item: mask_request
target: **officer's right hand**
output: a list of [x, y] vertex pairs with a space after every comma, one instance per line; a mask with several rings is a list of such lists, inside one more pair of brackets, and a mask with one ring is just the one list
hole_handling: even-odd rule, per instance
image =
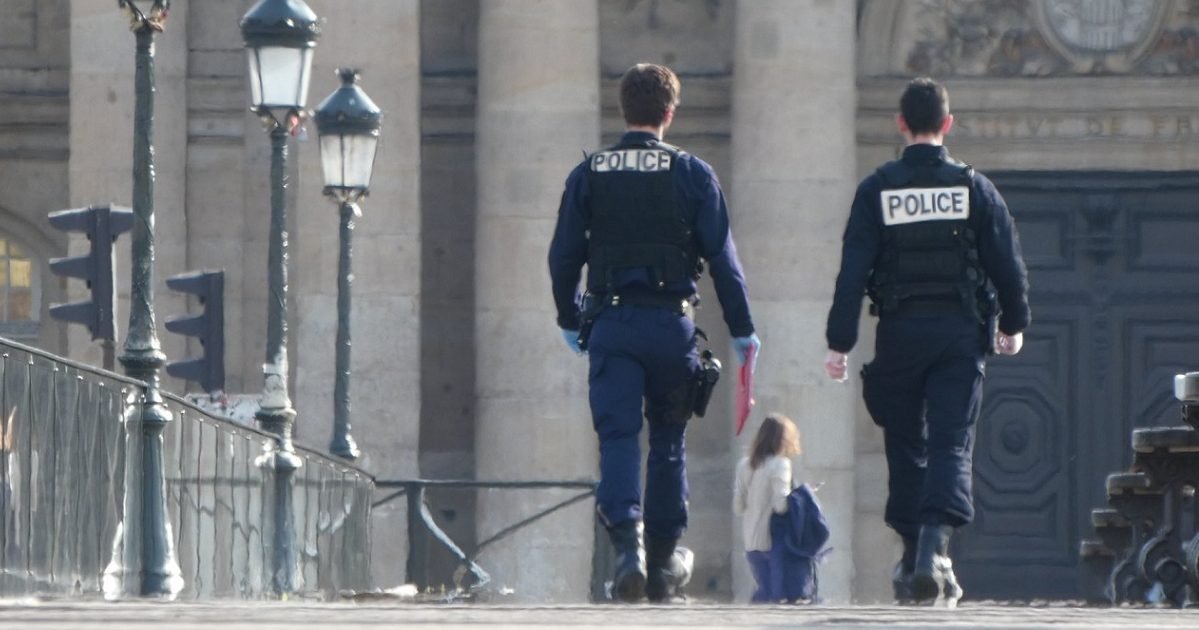
[[561, 332], [563, 338], [572, 351], [580, 356], [584, 353], [579, 346], [579, 342], [580, 332], [577, 330], [572, 330], [562, 329]]
[[999, 354], [1008, 355], [1015, 355], [1021, 350], [1023, 343], [1023, 336], [1022, 332], [1014, 335], [1007, 335], [999, 331], [996, 335], [996, 349]]
[[846, 354], [830, 350], [826, 356], [824, 366], [826, 373], [830, 379], [839, 382], [843, 382], [847, 381], [848, 362]]

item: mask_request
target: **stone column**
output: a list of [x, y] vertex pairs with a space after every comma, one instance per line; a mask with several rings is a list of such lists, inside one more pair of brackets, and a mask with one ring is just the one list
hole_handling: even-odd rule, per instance
[[[360, 86], [383, 111], [381, 136], [369, 196], [362, 201], [353, 241], [354, 258], [352, 327], [354, 343], [350, 385], [352, 434], [362, 453], [356, 463], [381, 479], [419, 477], [420, 376], [420, 65], [419, 0], [309, 0], [309, 6], [325, 20], [314, 58], [309, 105], [312, 109], [341, 84], [334, 70], [351, 66], [361, 71]], [[323, 181], [315, 123], [308, 123], [308, 141], [299, 145], [293, 268], [296, 308], [293, 312], [295, 367], [296, 432], [300, 442], [326, 450], [333, 430], [334, 347], [337, 318], [337, 275], [339, 248], [339, 205], [322, 194]], [[389, 502], [375, 510], [372, 567], [376, 584], [387, 588], [401, 583], [407, 554], [404, 501]]]
[[[824, 329], [840, 258], [840, 240], [855, 187], [855, 3], [822, 0], [741, 0], [737, 6], [734, 68], [731, 196], [733, 229], [746, 271], [756, 327], [764, 343], [756, 379], [757, 408], [738, 442], [748, 444], [766, 412], [778, 410], [797, 420], [806, 449], [794, 468], [797, 481], [823, 485], [818, 495], [829, 518], [836, 552], [821, 570], [821, 595], [833, 602], [848, 602], [853, 576], [855, 489], [854, 456], [857, 379], [846, 385], [829, 382], [821, 369], [826, 348]], [[752, 583], [743, 562], [736, 562], [735, 592], [742, 599], [748, 596]], [[734, 558], [739, 558], [742, 551], [738, 525], [734, 527]], [[859, 351], [852, 361], [860, 365]]]
[[[156, 35], [155, 80], [155, 123], [153, 141], [155, 165], [155, 262], [154, 279], [155, 311], [161, 347], [170, 362], [201, 355], [200, 344], [187, 337], [166, 331], [163, 323], [167, 318], [199, 311], [200, 305], [184, 295], [166, 288], [165, 279], [192, 269], [188, 233], [187, 186], [189, 93], [187, 79], [190, 50], [189, 7], [180, 2], [172, 2], [165, 32]], [[165, 369], [160, 371], [163, 392], [182, 393], [188, 388], [198, 390], [199, 386], [167, 375]], [[123, 294], [128, 292], [128, 274], [117, 278]], [[128, 320], [128, 310], [121, 310], [121, 320]], [[117, 249], [125, 254], [130, 247], [122, 246]], [[143, 1], [143, 8], [151, 4]]]
[[[70, 208], [110, 202], [129, 207], [131, 203], [134, 94], [133, 84], [135, 51], [134, 34], [129, 30], [128, 21], [114, 3], [97, 0], [72, 0], [70, 4], [70, 119], [68, 183]], [[120, 296], [114, 321], [121, 340], [128, 322], [129, 237], [126, 233], [114, 247], [119, 262], [117, 276], [114, 281]], [[50, 325], [67, 326], [67, 356], [98, 366], [102, 364], [102, 351], [84, 327], [55, 323]], [[89, 300], [90, 294], [81, 282], [71, 280], [67, 282], [67, 301]], [[69, 256], [87, 252], [89, 245], [83, 235], [71, 234]], [[122, 346], [119, 339], [114, 347]]]
[[270, 144], [257, 117], [250, 114], [246, 54], [240, 29], [235, 27], [250, 5], [240, 2], [188, 3], [189, 41], [187, 195], [188, 269], [224, 269], [226, 393], [249, 398], [254, 412], [262, 384], [261, 366], [265, 355], [267, 236], [269, 221], [269, 166]]
[[[595, 0], [484, 2], [480, 8], [476, 169], [478, 180], [476, 286], [477, 391], [476, 450], [478, 479], [489, 480], [594, 478], [597, 473], [597, 444], [587, 407], [586, 360], [569, 352], [558, 333], [545, 260], [565, 179], [586, 150], [595, 150], [599, 136], [598, 67], [598, 14]], [[519, 599], [537, 601], [581, 601], [588, 595], [593, 539], [593, 501], [587, 500], [549, 516], [486, 549], [479, 560], [499, 584], [511, 586]], [[500, 530], [565, 499], [579, 491], [507, 490], [480, 492], [478, 504], [478, 540], [483, 541]]]

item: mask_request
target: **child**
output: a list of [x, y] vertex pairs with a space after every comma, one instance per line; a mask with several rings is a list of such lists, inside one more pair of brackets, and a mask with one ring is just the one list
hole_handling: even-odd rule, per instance
[[771, 515], [785, 513], [792, 488], [791, 456], [800, 454], [800, 439], [798, 430], [792, 420], [784, 415], [774, 413], [767, 416], [759, 428], [753, 441], [749, 455], [741, 459], [737, 466], [734, 505], [735, 512], [741, 517], [744, 546], [757, 586], [751, 601], [757, 603], [769, 603], [783, 600], [783, 567], [777, 553], [772, 558]]

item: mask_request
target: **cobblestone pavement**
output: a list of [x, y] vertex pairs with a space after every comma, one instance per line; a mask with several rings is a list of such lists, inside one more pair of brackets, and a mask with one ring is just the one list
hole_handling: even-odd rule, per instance
[[677, 607], [631, 606], [581, 606], [420, 605], [399, 603], [215, 602], [196, 603], [36, 601], [0, 601], [0, 630], [99, 629], [103, 628], [187, 630], [218, 627], [224, 630], [277, 630], [303, 628], [476, 628], [570, 628], [574, 630], [609, 627], [666, 629], [683, 628], [773, 628], [796, 627], [862, 629], [894, 628], [1077, 629], [1199, 628], [1199, 611], [1119, 608], [1082, 608], [1063, 605], [1033, 606], [964, 605], [956, 610], [873, 606], [753, 607], [725, 605], [693, 605]]

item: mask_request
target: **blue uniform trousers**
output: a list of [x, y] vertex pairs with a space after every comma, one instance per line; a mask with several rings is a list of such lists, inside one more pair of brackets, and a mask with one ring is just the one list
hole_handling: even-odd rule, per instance
[[979, 415], [985, 366], [984, 329], [975, 319], [963, 316], [910, 317], [883, 316], [877, 325], [875, 360], [863, 367], [863, 398], [874, 422], [884, 430], [885, 450], [889, 471], [889, 493], [885, 515], [886, 522], [901, 535], [916, 538], [921, 524], [943, 524], [957, 527], [973, 521], [972, 482], [972, 458], [976, 423]]
[[[643, 520], [647, 536], [677, 539], [686, 528], [688, 491], [685, 470], [685, 420], [691, 413], [680, 414], [679, 403], [699, 365], [693, 320], [666, 307], [623, 305], [604, 309], [594, 323], [588, 345], [590, 400], [593, 422], [599, 440], [601, 477], [597, 493], [597, 510], [605, 525], [611, 527], [630, 520]], [[649, 446], [643, 503], [641, 490], [640, 437], [643, 410], [649, 426]]]

